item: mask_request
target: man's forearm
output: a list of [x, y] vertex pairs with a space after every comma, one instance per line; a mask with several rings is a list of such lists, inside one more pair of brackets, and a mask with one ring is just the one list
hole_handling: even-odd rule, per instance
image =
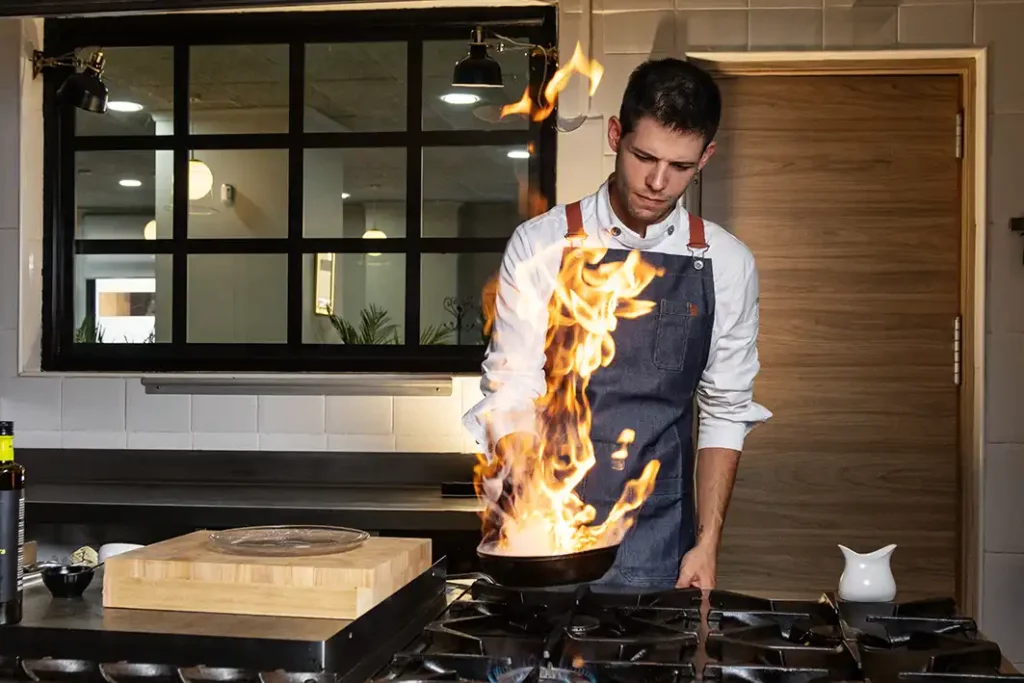
[[696, 536], [697, 544], [717, 550], [720, 542], [725, 519], [732, 492], [741, 453], [735, 450], [723, 448], [705, 448], [698, 452], [696, 471], [698, 524]]

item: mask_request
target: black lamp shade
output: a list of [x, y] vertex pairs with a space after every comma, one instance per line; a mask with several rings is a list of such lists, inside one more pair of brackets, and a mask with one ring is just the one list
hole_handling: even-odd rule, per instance
[[86, 111], [97, 113], [105, 113], [107, 109], [108, 97], [108, 90], [95, 72], [87, 70], [69, 76], [61, 85], [57, 93], [59, 97]]
[[488, 55], [486, 45], [471, 43], [469, 47], [469, 54], [457, 63], [454, 69], [452, 85], [458, 87], [502, 87], [503, 83], [500, 64]]

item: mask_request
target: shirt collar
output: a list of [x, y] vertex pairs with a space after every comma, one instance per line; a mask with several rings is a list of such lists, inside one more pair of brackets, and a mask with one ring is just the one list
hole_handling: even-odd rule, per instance
[[612, 208], [609, 195], [612, 179], [610, 176], [600, 187], [597, 194], [596, 211], [597, 227], [601, 241], [606, 246], [612, 243], [617, 243], [629, 249], [649, 250], [655, 248], [682, 226], [687, 218], [686, 210], [682, 207], [682, 198], [677, 202], [676, 206], [663, 221], [648, 226], [645, 237], [641, 237], [622, 222]]

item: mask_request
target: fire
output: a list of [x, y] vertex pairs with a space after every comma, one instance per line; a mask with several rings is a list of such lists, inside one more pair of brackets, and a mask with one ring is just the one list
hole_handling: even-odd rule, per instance
[[[482, 455], [474, 471], [478, 495], [487, 501], [482, 481], [503, 475], [513, 494], [502, 498], [497, 505], [490, 502], [484, 516], [484, 543], [507, 555], [547, 555], [564, 554], [619, 543], [633, 521], [630, 513], [640, 507], [653, 490], [660, 463], [655, 460], [648, 463], [638, 478], [629, 482], [605, 521], [597, 525], [595, 507], [585, 503], [574, 490], [597, 462], [590, 435], [592, 418], [586, 391], [592, 374], [612, 361], [616, 352], [612, 334], [620, 319], [636, 318], [651, 312], [656, 304], [638, 298], [644, 288], [664, 271], [642, 260], [639, 252], [633, 251], [622, 261], [602, 263], [607, 249], [575, 246], [566, 250], [549, 303], [546, 345], [547, 373], [546, 394], [535, 401], [532, 418], [538, 437], [505, 439], [502, 452], [489, 464]], [[519, 313], [529, 316], [528, 307], [545, 305], [538, 296], [531, 296], [528, 283], [537, 282], [536, 270], [553, 254], [544, 253], [520, 266], [515, 275], [522, 293]], [[621, 433], [612, 466], [622, 469], [636, 431], [626, 427]], [[494, 312], [493, 302], [486, 306], [489, 326]], [[484, 299], [495, 295], [493, 284]]]
[[586, 58], [578, 41], [570, 61], [556, 71], [544, 89], [544, 105], [534, 104], [527, 87], [520, 101], [502, 107], [501, 118], [515, 114], [532, 116], [534, 122], [544, 121], [553, 112], [559, 94], [567, 87], [569, 80], [574, 73], [578, 73], [589, 80], [588, 94], [592, 97], [596, 91], [604, 73], [604, 67], [596, 60]]

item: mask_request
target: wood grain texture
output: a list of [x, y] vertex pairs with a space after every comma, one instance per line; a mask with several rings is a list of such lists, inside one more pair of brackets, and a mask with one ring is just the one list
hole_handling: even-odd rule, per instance
[[221, 553], [210, 544], [208, 531], [198, 531], [111, 558], [105, 564], [103, 600], [104, 607], [271, 616], [346, 619], [356, 619], [429, 568], [431, 561], [431, 539], [371, 537], [360, 547], [345, 553], [310, 557], [247, 557]]
[[725, 110], [717, 152], [703, 172], [702, 213], [736, 234], [755, 254], [760, 278], [761, 325], [759, 351], [763, 369], [755, 385], [755, 398], [773, 411], [775, 418], [749, 435], [725, 529], [719, 565], [719, 587], [743, 591], [829, 590], [837, 586], [843, 563], [838, 542], [863, 553], [896, 542], [892, 563], [901, 595], [955, 595], [959, 547], [958, 390], [953, 381], [953, 329], [960, 308], [961, 164], [953, 152], [962, 83], [953, 75], [720, 77]]

